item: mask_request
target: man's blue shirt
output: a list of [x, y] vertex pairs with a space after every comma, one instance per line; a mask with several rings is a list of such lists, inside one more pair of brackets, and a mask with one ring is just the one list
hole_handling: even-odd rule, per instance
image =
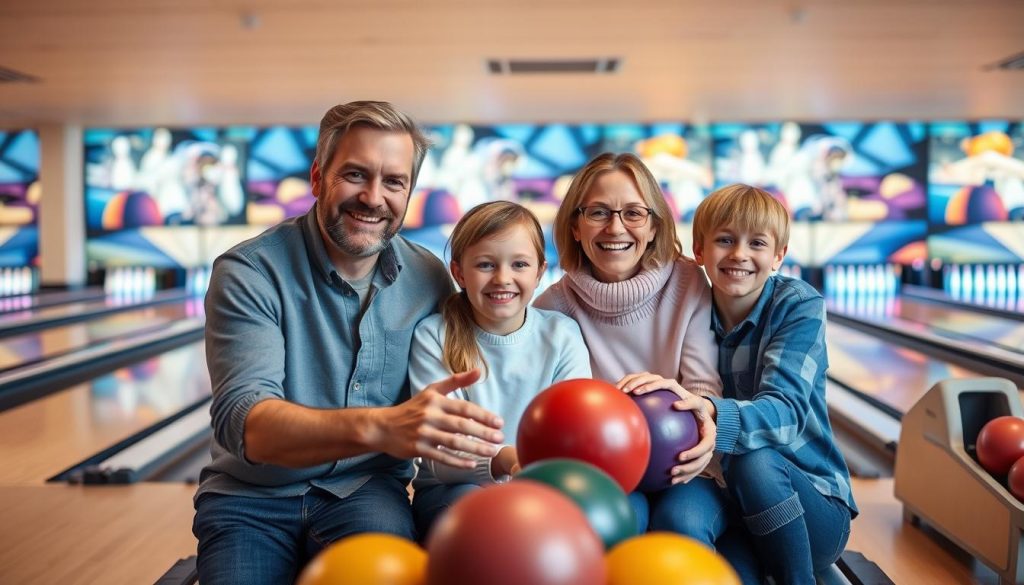
[[265, 399], [281, 399], [313, 408], [378, 407], [391, 406], [408, 398], [407, 370], [412, 333], [421, 319], [436, 311], [441, 300], [453, 291], [451, 281], [441, 261], [426, 250], [397, 236], [381, 251], [371, 285], [369, 306], [362, 313], [358, 295], [332, 266], [319, 230], [315, 207], [305, 215], [289, 220], [229, 250], [215, 261], [206, 302], [206, 352], [214, 396], [211, 411], [214, 434], [213, 461], [203, 470], [196, 498], [207, 492], [260, 497], [300, 496], [314, 485], [342, 497], [356, 491], [373, 473], [388, 473], [410, 480], [412, 473], [410, 462], [375, 453], [299, 469], [249, 462], [245, 457], [243, 440], [245, 419], [253, 406]]

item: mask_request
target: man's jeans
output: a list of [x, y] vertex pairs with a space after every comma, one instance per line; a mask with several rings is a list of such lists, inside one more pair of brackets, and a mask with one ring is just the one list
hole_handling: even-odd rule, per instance
[[394, 534], [411, 540], [415, 538], [411, 510], [405, 485], [393, 476], [379, 475], [371, 478], [355, 492], [342, 500], [319, 488], [311, 488], [305, 495], [285, 498], [258, 498], [206, 493], [197, 500], [193, 531], [199, 541], [197, 566], [200, 582], [206, 585], [237, 584], [241, 585], [293, 583], [304, 565], [327, 545], [346, 536], [369, 532], [378, 532]]

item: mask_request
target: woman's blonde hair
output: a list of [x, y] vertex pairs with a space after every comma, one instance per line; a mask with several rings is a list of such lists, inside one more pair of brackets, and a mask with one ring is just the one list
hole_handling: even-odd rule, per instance
[[[543, 232], [537, 219], [531, 211], [516, 203], [505, 201], [496, 201], [479, 205], [473, 208], [457, 222], [449, 241], [452, 263], [460, 264], [463, 256], [468, 248], [484, 239], [518, 226], [526, 227], [538, 258], [537, 270], [541, 269], [545, 260]], [[472, 309], [468, 297], [464, 290], [449, 296], [442, 305], [441, 312], [445, 327], [445, 338], [442, 356], [443, 364], [453, 373], [463, 372], [481, 365], [487, 373], [488, 367], [477, 344]]]
[[579, 208], [596, 181], [600, 176], [613, 171], [623, 172], [632, 179], [647, 207], [653, 210], [650, 220], [656, 228], [655, 236], [641, 257], [641, 265], [645, 270], [668, 264], [682, 255], [682, 247], [677, 235], [674, 217], [657, 181], [643, 162], [636, 156], [630, 153], [617, 154], [604, 152], [588, 162], [574, 177], [566, 195], [560, 206], [554, 221], [554, 238], [559, 256], [559, 264], [565, 271], [575, 271], [590, 263], [573, 234], [573, 228], [580, 219]]
[[775, 239], [776, 253], [780, 252], [788, 245], [790, 229], [789, 213], [778, 200], [765, 190], [745, 184], [733, 184], [716, 190], [701, 202], [695, 213], [692, 228], [694, 246], [705, 244], [705, 238], [719, 228], [730, 227], [741, 231], [753, 233], [761, 232], [771, 234]]

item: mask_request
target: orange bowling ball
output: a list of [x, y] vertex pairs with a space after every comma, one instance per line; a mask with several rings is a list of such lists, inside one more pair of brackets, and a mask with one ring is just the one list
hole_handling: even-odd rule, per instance
[[1024, 456], [1024, 419], [1012, 416], [1001, 416], [991, 420], [983, 426], [976, 440], [977, 457], [982, 466], [993, 475], [998, 477], [1005, 476], [1016, 461]]
[[424, 585], [427, 559], [425, 551], [412, 542], [390, 534], [367, 533], [342, 539], [323, 550], [304, 570], [297, 581], [297, 585]]
[[626, 540], [614, 548], [607, 554], [608, 576], [607, 585], [740, 585], [741, 581], [731, 566], [718, 554], [703, 544], [691, 538], [667, 532], [653, 532]]

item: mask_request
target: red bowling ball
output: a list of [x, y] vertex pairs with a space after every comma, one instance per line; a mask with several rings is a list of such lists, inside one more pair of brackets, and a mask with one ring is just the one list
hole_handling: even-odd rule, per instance
[[637, 489], [643, 492], [653, 492], [668, 488], [671, 484], [672, 468], [680, 464], [678, 455], [699, 443], [699, 435], [697, 422], [692, 412], [675, 410], [672, 405], [680, 399], [673, 391], [663, 389], [641, 395], [630, 395], [641, 409], [647, 422], [651, 437], [651, 453], [647, 467]]
[[578, 459], [591, 464], [606, 472], [628, 493], [635, 489], [646, 470], [651, 450], [651, 437], [643, 413], [630, 397], [609, 383], [591, 379], [573, 379], [556, 383], [536, 396], [527, 407], [521, 419], [517, 437], [517, 450], [522, 467], [540, 460], [558, 458]]
[[1009, 471], [1007, 480], [1008, 488], [1018, 500], [1024, 502], [1024, 456], [1015, 462], [1011, 467]]
[[991, 420], [983, 426], [976, 440], [977, 457], [981, 465], [994, 476], [1005, 476], [1016, 461], [1024, 456], [1024, 419], [1012, 416], [1002, 416]]
[[427, 585], [599, 585], [605, 583], [607, 574], [602, 541], [591, 527], [583, 511], [569, 498], [550, 486], [531, 481], [523, 481], [488, 487], [472, 492], [461, 499], [442, 516], [431, 532], [427, 545]]

